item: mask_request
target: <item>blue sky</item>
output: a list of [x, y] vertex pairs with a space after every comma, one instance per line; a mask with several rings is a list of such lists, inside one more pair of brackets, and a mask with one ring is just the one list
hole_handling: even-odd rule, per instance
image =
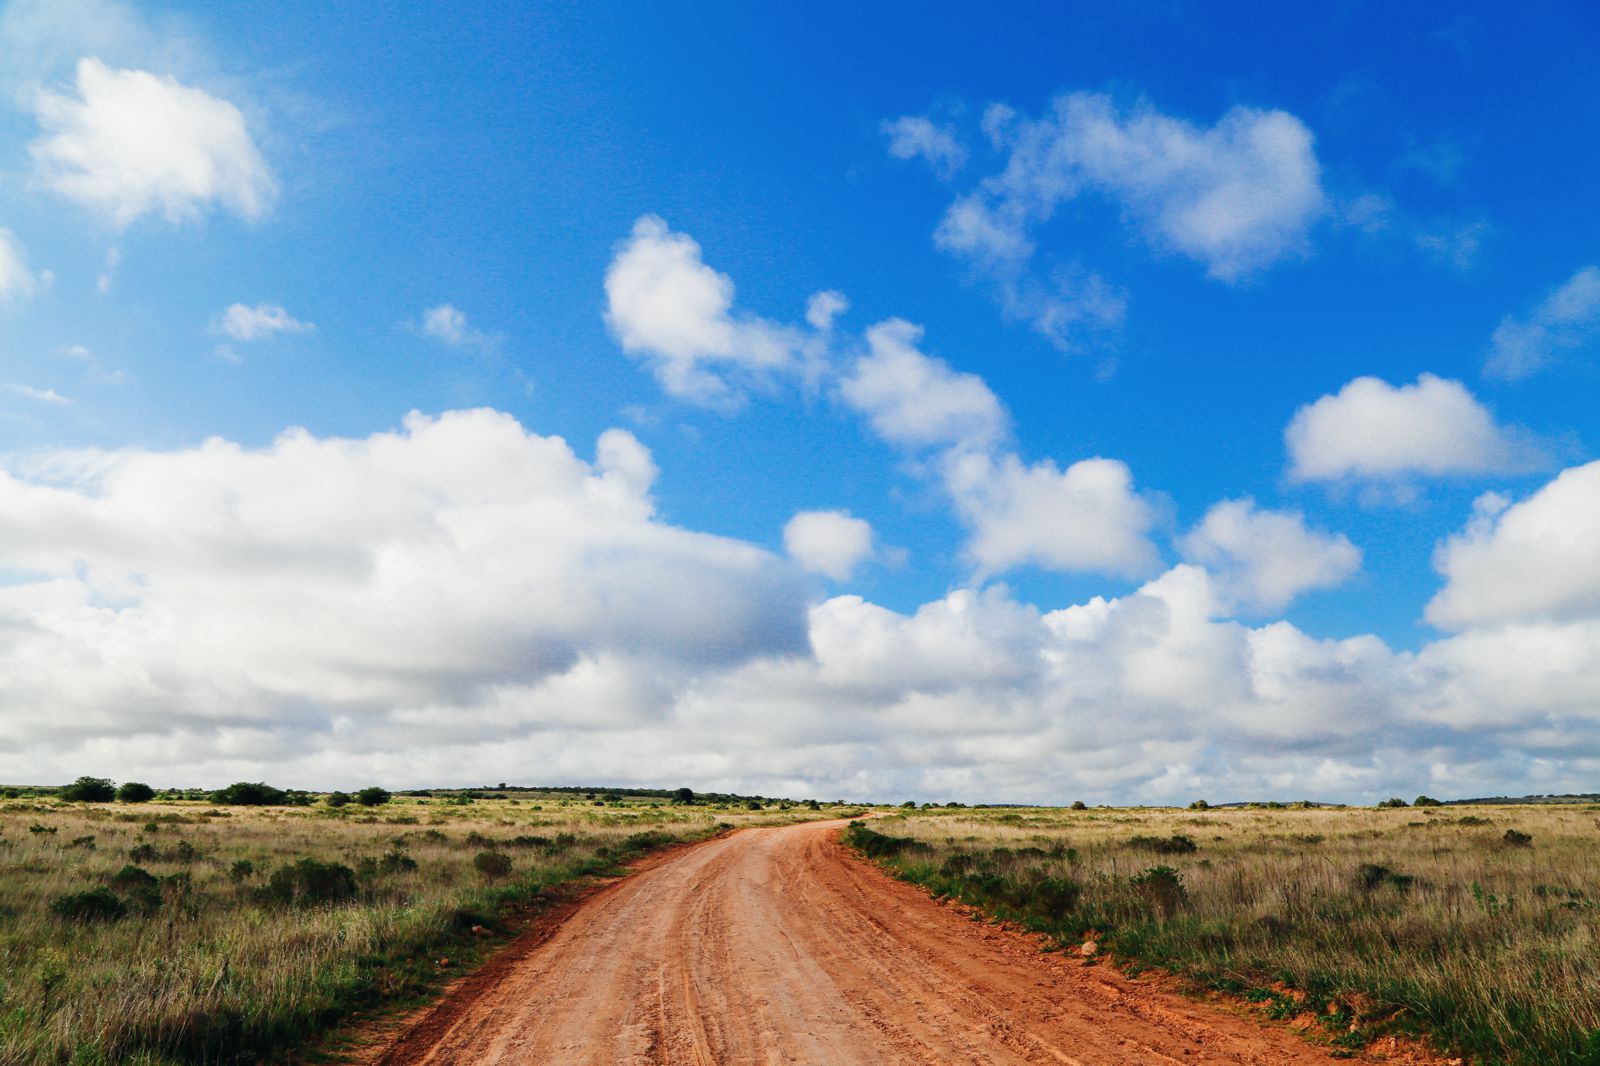
[[[1588, 4], [1348, 6], [1316, 16], [1274, 5], [1053, 5], [977, 15], [957, 5], [444, 8], [11, 2], [0, 17], [6, 100], [0, 119], [0, 429], [14, 520], [1, 546], [15, 624], [52, 641], [10, 653], [78, 667], [30, 668], [7, 702], [61, 706], [53, 722], [13, 711], [18, 773], [122, 757], [204, 778], [246, 771], [295, 775], [508, 779], [533, 750], [548, 758], [542, 778], [1020, 798], [1178, 799], [1190, 791], [1551, 790], [1584, 782], [1600, 764], [1600, 560], [1593, 554], [1600, 217], [1593, 209], [1600, 19]], [[640, 575], [632, 593], [573, 610], [571, 590], [504, 558], [504, 605], [485, 606], [465, 547], [425, 593], [410, 576], [384, 593], [435, 608], [409, 633], [436, 649], [448, 619], [494, 620], [501, 656], [438, 653], [410, 695], [384, 656], [295, 645], [296, 598], [232, 601], [281, 627], [169, 663], [148, 643], [205, 623], [232, 633], [228, 582], [292, 590], [324, 573], [304, 560], [329, 552], [375, 583], [321, 609], [337, 646], [395, 647], [374, 620], [386, 560], [481, 497], [411, 483], [439, 446], [471, 472], [504, 467], [517, 506], [561, 508], [516, 476], [493, 411], [515, 419], [527, 448], [559, 436], [591, 480], [635, 493], [618, 517], [568, 514], [560, 533], [479, 514], [502, 551], [570, 559], [572, 574]], [[316, 448], [368, 456], [292, 536], [277, 530], [257, 486], [310, 477], [281, 435], [296, 426]], [[714, 588], [662, 647], [632, 633], [670, 580]], [[478, 410], [476, 444], [402, 427], [407, 415]], [[685, 535], [710, 573], [640, 545]], [[213, 573], [180, 548], [199, 538], [233, 563]], [[472, 721], [494, 747], [435, 745]], [[377, 434], [416, 452], [393, 467], [375, 457]], [[384, 526], [390, 496], [431, 500]], [[593, 713], [543, 710], [570, 688]], [[1148, 606], [1169, 621], [1119, 635]], [[846, 668], [829, 649], [882, 655]], [[1104, 716], [1143, 727], [1102, 737]]]

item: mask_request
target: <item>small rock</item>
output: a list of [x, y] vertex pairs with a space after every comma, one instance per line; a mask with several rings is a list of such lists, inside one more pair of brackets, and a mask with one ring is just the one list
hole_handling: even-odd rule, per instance
[[473, 925], [470, 930], [470, 934], [475, 937], [489, 937], [493, 935], [491, 931], [481, 925]]
[[1099, 952], [1099, 944], [1094, 940], [1087, 940], [1078, 948], [1078, 954], [1083, 957], [1093, 957]]

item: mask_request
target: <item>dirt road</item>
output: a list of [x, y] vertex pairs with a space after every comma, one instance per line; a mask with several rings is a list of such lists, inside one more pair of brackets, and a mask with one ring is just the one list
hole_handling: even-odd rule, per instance
[[933, 1064], [1323, 1063], [1335, 1061], [1294, 1034], [1125, 978], [1106, 965], [1087, 967], [1076, 957], [1040, 953], [1036, 939], [970, 919], [853, 857], [836, 843], [837, 822], [747, 830], [681, 851], [585, 899], [546, 939], [470, 980], [407, 1032], [378, 1060], [384, 1064], [560, 1064], [683, 1064], [735, 1066]]

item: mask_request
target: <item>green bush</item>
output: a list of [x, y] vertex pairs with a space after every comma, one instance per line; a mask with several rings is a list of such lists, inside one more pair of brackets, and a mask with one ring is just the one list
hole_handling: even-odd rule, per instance
[[211, 794], [211, 801], [216, 804], [235, 806], [280, 806], [287, 805], [289, 801], [288, 792], [260, 782], [237, 782]]
[[71, 802], [109, 802], [116, 798], [116, 790], [112, 781], [108, 779], [89, 776], [80, 776], [71, 784], [62, 788], [58, 794], [61, 799]]
[[1420, 795], [1411, 803], [1415, 807], [1436, 807], [1444, 805], [1440, 801], [1426, 795]]
[[1378, 808], [1405, 808], [1409, 806], [1402, 798], [1396, 797], [1391, 797], [1376, 804]]
[[1169, 866], [1157, 866], [1146, 869], [1131, 879], [1129, 883], [1139, 898], [1161, 912], [1163, 917], [1169, 918], [1187, 904], [1187, 894], [1180, 872]]
[[336, 808], [344, 807], [352, 801], [352, 797], [348, 794], [341, 791], [334, 791], [326, 796], [325, 802], [329, 807]]
[[364, 806], [372, 807], [387, 804], [392, 798], [390, 792], [380, 787], [373, 786], [359, 790], [354, 797], [355, 801]]
[[1070, 806], [1070, 809], [1076, 811], [1082, 811], [1087, 809], [1087, 806], [1085, 802], [1081, 800], [1073, 800]]
[[121, 899], [105, 887], [101, 886], [91, 890], [57, 897], [50, 905], [51, 912], [65, 920], [88, 923], [118, 921], [126, 915], [128, 909]]
[[130, 864], [125, 866], [110, 878], [109, 884], [122, 892], [141, 887], [153, 887], [159, 884], [158, 878], [139, 866]]
[[1533, 839], [1531, 835], [1516, 829], [1507, 829], [1502, 838], [1504, 845], [1511, 847], [1531, 847]]
[[339, 863], [323, 862], [310, 858], [304, 858], [295, 863], [283, 866], [274, 871], [261, 891], [266, 901], [282, 905], [311, 906], [345, 901], [354, 896], [357, 889], [355, 872], [349, 867]]
[[1197, 851], [1197, 845], [1192, 838], [1177, 833], [1169, 837], [1135, 836], [1128, 841], [1130, 847], [1152, 851], [1158, 854], [1187, 854]]
[[253, 877], [256, 871], [253, 861], [240, 859], [233, 862], [229, 869], [229, 879], [236, 883], [241, 883]]
[[494, 880], [506, 877], [511, 874], [513, 866], [511, 858], [503, 853], [495, 851], [481, 851], [474, 857], [473, 864], [478, 873], [487, 880]]
[[155, 797], [155, 790], [147, 784], [140, 782], [126, 782], [117, 789], [115, 797], [119, 802], [128, 803], [147, 803]]

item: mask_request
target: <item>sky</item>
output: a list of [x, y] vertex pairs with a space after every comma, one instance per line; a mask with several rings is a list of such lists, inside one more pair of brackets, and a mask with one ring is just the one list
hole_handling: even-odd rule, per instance
[[862, 5], [360, 5], [12, 0], [0, 5], [0, 780], [49, 783], [85, 774], [207, 787], [246, 778], [312, 788], [523, 782], [638, 785], [891, 800], [1133, 803], [1590, 792], [1600, 780], [1600, 146], [1600, 13], [1587, 3], [1342, 5], [1320, 12], [1261, 4]]

